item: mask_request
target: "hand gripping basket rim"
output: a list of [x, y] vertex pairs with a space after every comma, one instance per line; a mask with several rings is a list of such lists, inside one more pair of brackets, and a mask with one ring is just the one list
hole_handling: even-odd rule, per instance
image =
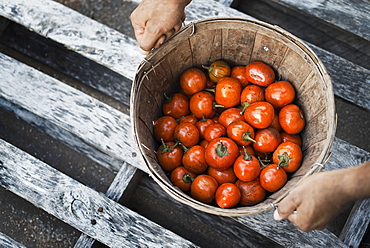
[[137, 117], [137, 114], [134, 107], [137, 103], [137, 94], [140, 87], [141, 79], [147, 75], [145, 73], [155, 68], [155, 64], [165, 55], [172, 50], [167, 44], [176, 43], [178, 36], [186, 34], [190, 36], [197, 32], [197, 26], [213, 22], [234, 22], [251, 23], [272, 30], [282, 36], [294, 43], [300, 50], [312, 60], [323, 81], [327, 83], [327, 93], [330, 99], [334, 103], [334, 96], [330, 77], [321, 61], [311, 49], [303, 42], [298, 38], [280, 27], [256, 20], [244, 18], [210, 18], [190, 23], [185, 26], [168, 40], [159, 48], [154, 50], [143, 59], [139, 66], [131, 89], [130, 110], [130, 115], [133, 127], [132, 128], [134, 139], [149, 170], [150, 175], [153, 179], [165, 192], [178, 201], [204, 212], [225, 216], [243, 216], [265, 212], [277, 206], [280, 201], [301, 181], [308, 176], [321, 170], [328, 160], [330, 156], [330, 151], [334, 138], [336, 127], [336, 121], [335, 108], [334, 104], [331, 106], [332, 118], [328, 120], [328, 134], [326, 140], [326, 150], [322, 151], [316, 162], [311, 167], [301, 178], [277, 199], [273, 199], [267, 204], [261, 206], [241, 207], [228, 209], [224, 209], [199, 202], [184, 193], [179, 189], [170, 184], [168, 181], [162, 179], [162, 177], [150, 164], [150, 159], [146, 158], [144, 149], [150, 149], [140, 144], [137, 134], [138, 130], [135, 122]]

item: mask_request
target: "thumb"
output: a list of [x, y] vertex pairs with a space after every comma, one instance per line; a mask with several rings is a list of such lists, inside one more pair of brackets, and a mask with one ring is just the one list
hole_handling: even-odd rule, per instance
[[278, 206], [274, 213], [274, 219], [279, 221], [286, 218], [293, 213], [294, 209], [295, 211], [299, 205], [295, 200], [294, 202], [294, 197], [291, 197], [291, 194], [288, 194], [278, 205]]

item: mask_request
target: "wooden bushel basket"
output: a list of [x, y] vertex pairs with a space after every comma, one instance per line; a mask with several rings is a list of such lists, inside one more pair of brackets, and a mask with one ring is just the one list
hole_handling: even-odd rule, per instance
[[[272, 209], [293, 188], [304, 178], [311, 174], [319, 172], [328, 159], [336, 128], [336, 120], [333, 89], [330, 78], [323, 64], [310, 48], [299, 39], [281, 28], [259, 21], [240, 18], [214, 18], [199, 21], [187, 25], [172, 37], [159, 48], [153, 51], [143, 60], [138, 69], [131, 91], [131, 119], [133, 127], [134, 138], [154, 180], [170, 195], [177, 200], [194, 208], [209, 213], [225, 216], [242, 216], [260, 213]], [[231, 66], [244, 65], [256, 60], [263, 61], [273, 67], [277, 73], [277, 78], [291, 82], [294, 86], [297, 94], [295, 103], [301, 107], [305, 114], [306, 126], [302, 133], [304, 158], [300, 169], [293, 174], [285, 186], [277, 192], [271, 194], [262, 202], [254, 206], [225, 209], [199, 202], [172, 185], [168, 177], [157, 162], [155, 153], [159, 146], [153, 135], [153, 122], [162, 115], [161, 107], [164, 100], [164, 93], [171, 94], [179, 91], [179, 76], [185, 69], [209, 64], [218, 59], [226, 60]]]

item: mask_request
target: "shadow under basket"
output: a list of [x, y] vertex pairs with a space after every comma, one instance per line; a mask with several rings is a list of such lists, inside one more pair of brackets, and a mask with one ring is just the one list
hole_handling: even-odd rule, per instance
[[[314, 173], [319, 172], [328, 159], [335, 133], [336, 121], [334, 98], [331, 80], [323, 64], [310, 48], [299, 39], [288, 32], [276, 26], [259, 21], [240, 18], [213, 18], [190, 23], [164, 43], [160, 48], [154, 50], [143, 60], [138, 69], [133, 83], [131, 95], [131, 118], [134, 138], [154, 180], [172, 197], [183, 203], [201, 211], [217, 215], [228, 216], [243, 216], [260, 213], [272, 209], [292, 189], [304, 178]], [[156, 152], [159, 146], [153, 135], [153, 122], [158, 118], [163, 115], [161, 107], [164, 100], [164, 93], [171, 94], [179, 91], [179, 77], [184, 70], [191, 67], [201, 68], [201, 65], [208, 65], [219, 59], [227, 61], [231, 66], [244, 65], [254, 61], [262, 61], [273, 67], [279, 80], [286, 80], [292, 83], [297, 93], [295, 102], [305, 112], [306, 126], [301, 133], [303, 141], [303, 161], [301, 167], [294, 173], [290, 175], [289, 180], [283, 188], [276, 192], [271, 194], [262, 202], [253, 206], [249, 206], [224, 209], [197, 201], [173, 185], [166, 174], [156, 160]]]

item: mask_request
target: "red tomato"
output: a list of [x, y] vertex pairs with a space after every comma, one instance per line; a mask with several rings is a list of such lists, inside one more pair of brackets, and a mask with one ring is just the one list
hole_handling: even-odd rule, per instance
[[221, 113], [218, 120], [218, 123], [222, 124], [225, 128], [227, 128], [229, 124], [235, 121], [241, 120], [244, 121], [245, 119], [243, 114], [242, 114], [240, 109], [236, 108], [228, 108]]
[[184, 167], [182, 166], [180, 166], [176, 168], [171, 172], [170, 179], [173, 184], [178, 187], [185, 192], [189, 191], [192, 183], [194, 180], [196, 176], [196, 174], [189, 171]]
[[302, 151], [300, 147], [295, 143], [288, 141], [281, 143], [276, 149], [273, 154], [273, 162], [289, 173], [295, 172], [300, 166], [302, 161]]
[[233, 170], [233, 167], [230, 167], [224, 170], [218, 170], [214, 168], [209, 166], [207, 170], [207, 174], [211, 176], [216, 179], [219, 185], [223, 184], [224, 183], [235, 183], [235, 182], [237, 179]]
[[162, 104], [162, 108], [164, 115], [168, 115], [171, 116], [176, 119], [189, 114], [189, 98], [183, 94], [179, 93], [176, 93], [169, 97], [165, 94], [165, 101], [163, 105]]
[[177, 126], [174, 133], [175, 140], [177, 140], [186, 147], [188, 147], [193, 146], [197, 144], [199, 140], [199, 132], [195, 125], [187, 122], [186, 123], [182, 123]]
[[295, 143], [301, 147], [302, 147], [302, 139], [300, 135], [296, 134], [297, 135], [288, 134], [285, 132], [280, 132], [281, 138], [282, 138], [282, 142], [290, 141]]
[[241, 98], [240, 98], [242, 106], [244, 103], [248, 103], [251, 104], [255, 102], [265, 101], [265, 93], [262, 87], [255, 85], [251, 84], [244, 88], [241, 94]]
[[274, 108], [279, 109], [286, 105], [287, 105], [293, 102], [295, 98], [295, 91], [293, 86], [290, 82], [286, 81], [278, 81], [276, 82], [271, 84], [267, 87], [265, 91], [265, 95], [266, 101], [270, 102], [273, 106]]
[[206, 149], [205, 155], [206, 161], [208, 165], [215, 168], [215, 169], [224, 170], [228, 168], [233, 164], [239, 153], [239, 150], [237, 145], [234, 141], [229, 138], [225, 137], [221, 137], [213, 140], [209, 143]]
[[230, 76], [231, 70], [230, 66], [226, 62], [221, 60], [216, 60], [218, 61], [214, 61], [210, 66], [204, 66], [202, 67], [208, 70], [209, 79], [213, 82], [217, 83], [222, 78]]
[[274, 118], [275, 112], [274, 108], [273, 107], [270, 103], [266, 102], [256, 102], [251, 104], [245, 109], [244, 113], [244, 117], [247, 123], [251, 125], [253, 127], [258, 129], [262, 129], [266, 128], [271, 125], [272, 122]]
[[206, 128], [212, 124], [214, 124], [214, 121], [211, 119], [207, 119], [203, 118], [201, 119], [196, 123], [196, 127], [198, 128], [200, 134], [200, 138], [203, 139], [204, 137], [204, 132]]
[[225, 77], [221, 79], [220, 79], [217, 84], [215, 90], [215, 100], [217, 104], [221, 105], [225, 108], [229, 108], [238, 105], [240, 101], [241, 89], [242, 91], [241, 85], [239, 81], [233, 78], [229, 77]]
[[156, 156], [158, 160], [159, 163], [163, 169], [167, 171], [171, 171], [182, 164], [183, 150], [173, 142], [168, 142], [166, 143], [162, 141], [162, 145], [158, 148]]
[[285, 184], [287, 181], [287, 175], [285, 171], [276, 164], [271, 164], [261, 170], [260, 177], [260, 182], [262, 187], [266, 190], [270, 192], [275, 192], [282, 188]]
[[267, 86], [274, 82], [275, 78], [275, 73], [273, 69], [268, 65], [263, 62], [257, 61], [251, 63], [246, 66], [246, 76], [249, 82], [261, 86]]
[[214, 200], [216, 191], [218, 187], [218, 184], [216, 180], [212, 177], [208, 175], [202, 174], [203, 175], [199, 175], [196, 177], [191, 185], [191, 191], [190, 189], [191, 195], [192, 197], [197, 200], [206, 203], [210, 203]]
[[217, 205], [222, 208], [231, 208], [237, 205], [239, 202], [241, 198], [241, 193], [239, 189], [235, 184], [231, 183], [224, 183], [218, 187], [215, 197]]
[[218, 123], [216, 123], [209, 125], [204, 131], [204, 139], [210, 142], [214, 139], [225, 136], [226, 134], [226, 128], [222, 125]]
[[208, 166], [205, 160], [205, 150], [202, 146], [198, 145], [196, 145], [186, 150], [182, 158], [182, 163], [185, 168], [190, 171], [197, 174], [201, 174], [201, 173], [205, 172]]
[[206, 148], [208, 146], [209, 142], [203, 139], [203, 140], [200, 141], [199, 144], [201, 146], [204, 148]]
[[245, 156], [239, 156], [234, 163], [233, 169], [236, 176], [239, 180], [246, 181], [252, 181], [256, 179], [259, 176], [260, 172], [260, 164], [258, 160], [255, 156], [247, 154], [243, 155]]
[[250, 142], [255, 142], [254, 138], [255, 136], [255, 132], [253, 128], [249, 124], [244, 121], [233, 121], [227, 128], [227, 136], [233, 140], [240, 146], [247, 146], [252, 143]]
[[162, 116], [155, 121], [153, 126], [155, 139], [160, 142], [162, 139], [166, 142], [170, 141], [174, 141], [174, 134], [175, 130], [178, 125], [177, 121], [172, 117], [170, 116]]
[[246, 71], [245, 66], [236, 66], [232, 68], [230, 77], [237, 79], [241, 84], [242, 88], [245, 88], [248, 84], [249, 86], [249, 82], [246, 77]]
[[241, 196], [240, 205], [245, 206], [251, 206], [261, 202], [265, 199], [266, 195], [266, 190], [261, 186], [260, 181], [258, 179], [248, 182], [244, 182], [240, 180], [237, 180], [235, 184], [240, 190], [241, 192]]
[[293, 104], [288, 104], [290, 105], [287, 105], [282, 108], [281, 109], [279, 113], [279, 121], [282, 128], [286, 133], [291, 134], [296, 134], [300, 133], [303, 129], [305, 125], [305, 119], [303, 113], [303, 112], [297, 105]]
[[189, 115], [187, 116], [183, 116], [183, 117], [179, 119], [179, 124], [185, 122], [189, 122], [193, 124], [194, 125], [196, 125], [198, 121], [198, 120], [195, 116]]
[[279, 132], [275, 129], [271, 127], [268, 127], [268, 128], [257, 131], [255, 137], [255, 143], [253, 143], [253, 147], [256, 152], [265, 153], [273, 152], [281, 142], [281, 137]]
[[205, 89], [206, 85], [206, 77], [205, 73], [201, 70], [197, 68], [190, 68], [186, 70], [180, 75], [180, 87], [183, 93], [190, 96], [194, 94]]
[[190, 107], [191, 112], [195, 117], [199, 119], [206, 118], [211, 118], [215, 115], [214, 104], [215, 100], [214, 95], [209, 92], [205, 91], [201, 91], [196, 93], [190, 98], [189, 108]]

